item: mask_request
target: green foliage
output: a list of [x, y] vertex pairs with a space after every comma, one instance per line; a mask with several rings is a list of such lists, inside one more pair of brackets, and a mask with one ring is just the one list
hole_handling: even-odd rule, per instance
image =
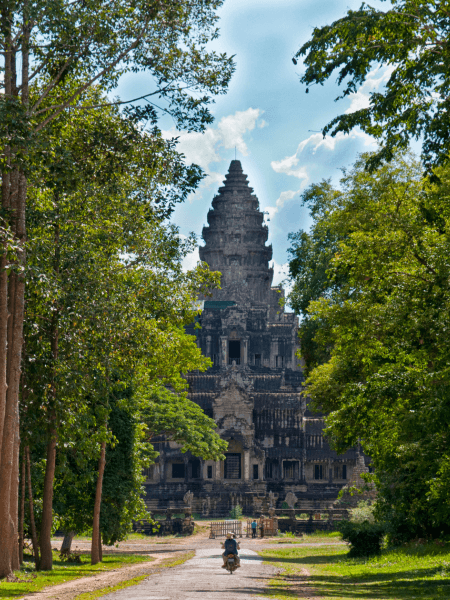
[[382, 541], [385, 534], [385, 529], [383, 525], [365, 520], [361, 522], [357, 521], [342, 521], [339, 525], [339, 531], [345, 541], [349, 542], [350, 546], [349, 556], [354, 557], [369, 556], [379, 554], [381, 550]]
[[239, 519], [243, 516], [243, 512], [242, 507], [238, 504], [232, 508], [229, 513], [230, 518], [238, 520]]
[[[387, 523], [392, 541], [402, 541], [416, 537], [439, 536], [449, 532], [450, 512], [447, 471], [449, 436], [446, 424], [449, 420], [448, 371], [449, 343], [447, 333], [450, 318], [449, 209], [450, 172], [447, 167], [437, 170], [440, 186], [422, 178], [420, 165], [410, 156], [397, 155], [394, 161], [369, 174], [364, 168], [371, 155], [364, 155], [342, 179], [337, 201], [317, 217], [308, 236], [313, 240], [325, 230], [333, 232], [329, 246], [322, 249], [326, 260], [332, 254], [321, 289], [311, 295], [307, 309], [308, 319], [318, 324], [313, 339], [318, 349], [309, 364], [308, 391], [316, 408], [328, 414], [326, 433], [337, 451], [341, 452], [361, 441], [364, 450], [372, 457], [376, 472], [367, 478], [376, 482], [379, 493], [375, 513], [376, 519]], [[314, 260], [315, 246], [311, 245], [303, 262]], [[316, 200], [313, 192], [311, 199], [313, 208]], [[334, 239], [339, 239], [336, 251]]]
[[306, 70], [300, 79], [307, 87], [325, 82], [334, 72], [338, 73], [338, 83], [343, 85], [342, 98], [354, 94], [378, 66], [387, 67], [388, 76], [384, 91], [371, 92], [369, 107], [335, 117], [323, 130], [324, 135], [328, 133], [348, 132], [357, 127], [382, 141], [379, 152], [366, 158], [371, 167], [379, 166], [382, 159], [392, 160], [397, 148], [406, 149], [411, 138], [423, 138], [423, 158], [430, 174], [433, 166], [447, 162], [450, 148], [447, 104], [450, 82], [448, 35], [449, 12], [447, 3], [424, 0], [393, 0], [387, 10], [376, 9], [363, 2], [359, 10], [349, 10], [346, 16], [326, 26], [314, 29], [311, 39], [301, 47], [295, 57], [305, 56]]

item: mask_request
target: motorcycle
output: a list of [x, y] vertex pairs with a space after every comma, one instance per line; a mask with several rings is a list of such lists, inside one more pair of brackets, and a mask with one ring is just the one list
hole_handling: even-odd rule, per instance
[[226, 570], [230, 572], [230, 574], [234, 574], [233, 573], [237, 568], [236, 555], [230, 553], [230, 554], [227, 555], [226, 566]]

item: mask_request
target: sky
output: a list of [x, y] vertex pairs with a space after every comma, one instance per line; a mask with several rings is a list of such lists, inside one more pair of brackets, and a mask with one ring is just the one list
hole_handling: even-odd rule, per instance
[[[210, 46], [216, 50], [235, 56], [236, 70], [226, 95], [217, 97], [211, 109], [216, 121], [202, 134], [177, 132], [168, 118], [163, 123], [163, 134], [168, 137], [179, 136], [179, 150], [185, 154], [187, 161], [199, 164], [207, 174], [198, 191], [174, 211], [173, 220], [183, 236], [192, 231], [200, 238], [208, 210], [235, 154], [240, 161], [259, 200], [261, 210], [266, 211], [266, 222], [269, 228], [269, 241], [272, 245], [275, 271], [274, 285], [285, 279], [288, 257], [288, 234], [311, 226], [307, 210], [301, 206], [300, 195], [311, 183], [330, 178], [337, 184], [343, 168], [351, 166], [358, 154], [374, 148], [374, 140], [357, 129], [348, 135], [323, 138], [319, 130], [335, 116], [367, 105], [370, 92], [381, 89], [390, 70], [376, 67], [358, 92], [348, 98], [334, 102], [340, 91], [334, 76], [323, 86], [313, 86], [307, 95], [299, 80], [304, 69], [301, 62], [294, 66], [292, 58], [301, 45], [309, 39], [314, 27], [323, 26], [345, 15], [348, 9], [358, 9], [362, 0], [225, 0], [223, 7], [219, 10], [221, 37]], [[147, 93], [148, 81], [140, 74], [129, 74], [122, 78], [117, 93], [123, 98], [132, 98]], [[198, 259], [198, 251], [184, 260], [186, 268], [195, 265]], [[372, 6], [386, 10], [390, 3], [374, 0], [367, 2]]]

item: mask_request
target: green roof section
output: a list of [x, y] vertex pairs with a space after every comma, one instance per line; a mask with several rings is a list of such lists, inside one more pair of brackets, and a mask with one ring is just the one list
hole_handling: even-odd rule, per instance
[[222, 310], [228, 308], [228, 307], [236, 305], [236, 301], [206, 301], [205, 300], [203, 309], [216, 310]]

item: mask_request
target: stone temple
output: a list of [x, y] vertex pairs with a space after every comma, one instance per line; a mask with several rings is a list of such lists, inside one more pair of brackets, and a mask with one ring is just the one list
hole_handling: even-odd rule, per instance
[[221, 289], [215, 291], [213, 297], [205, 300], [198, 322], [202, 328], [189, 328], [203, 354], [209, 357], [214, 365], [205, 373], [194, 372], [188, 375], [189, 397], [214, 419], [219, 433], [229, 443], [225, 461], [216, 462], [181, 453], [179, 445], [159, 438], [154, 447], [160, 452], [157, 464], [147, 470], [146, 497], [149, 509], [183, 507], [186, 492], [193, 494], [192, 506], [195, 512], [216, 516], [225, 515], [237, 503], [249, 514], [266, 511], [269, 501], [280, 509], [289, 491], [294, 494], [300, 508], [326, 508], [334, 503], [341, 488], [366, 467], [364, 462], [369, 460], [355, 448], [340, 456], [331, 450], [323, 433], [323, 417], [310, 411], [304, 393], [304, 377], [298, 356], [298, 318], [280, 305], [283, 289], [272, 286], [273, 270], [269, 265], [272, 257], [272, 246], [267, 246], [268, 230], [257, 199], [238, 160], [232, 160], [223, 186], [219, 188], [207, 216], [208, 225], [203, 228], [204, 247], [200, 247], [200, 258], [214, 270], [222, 272]]

